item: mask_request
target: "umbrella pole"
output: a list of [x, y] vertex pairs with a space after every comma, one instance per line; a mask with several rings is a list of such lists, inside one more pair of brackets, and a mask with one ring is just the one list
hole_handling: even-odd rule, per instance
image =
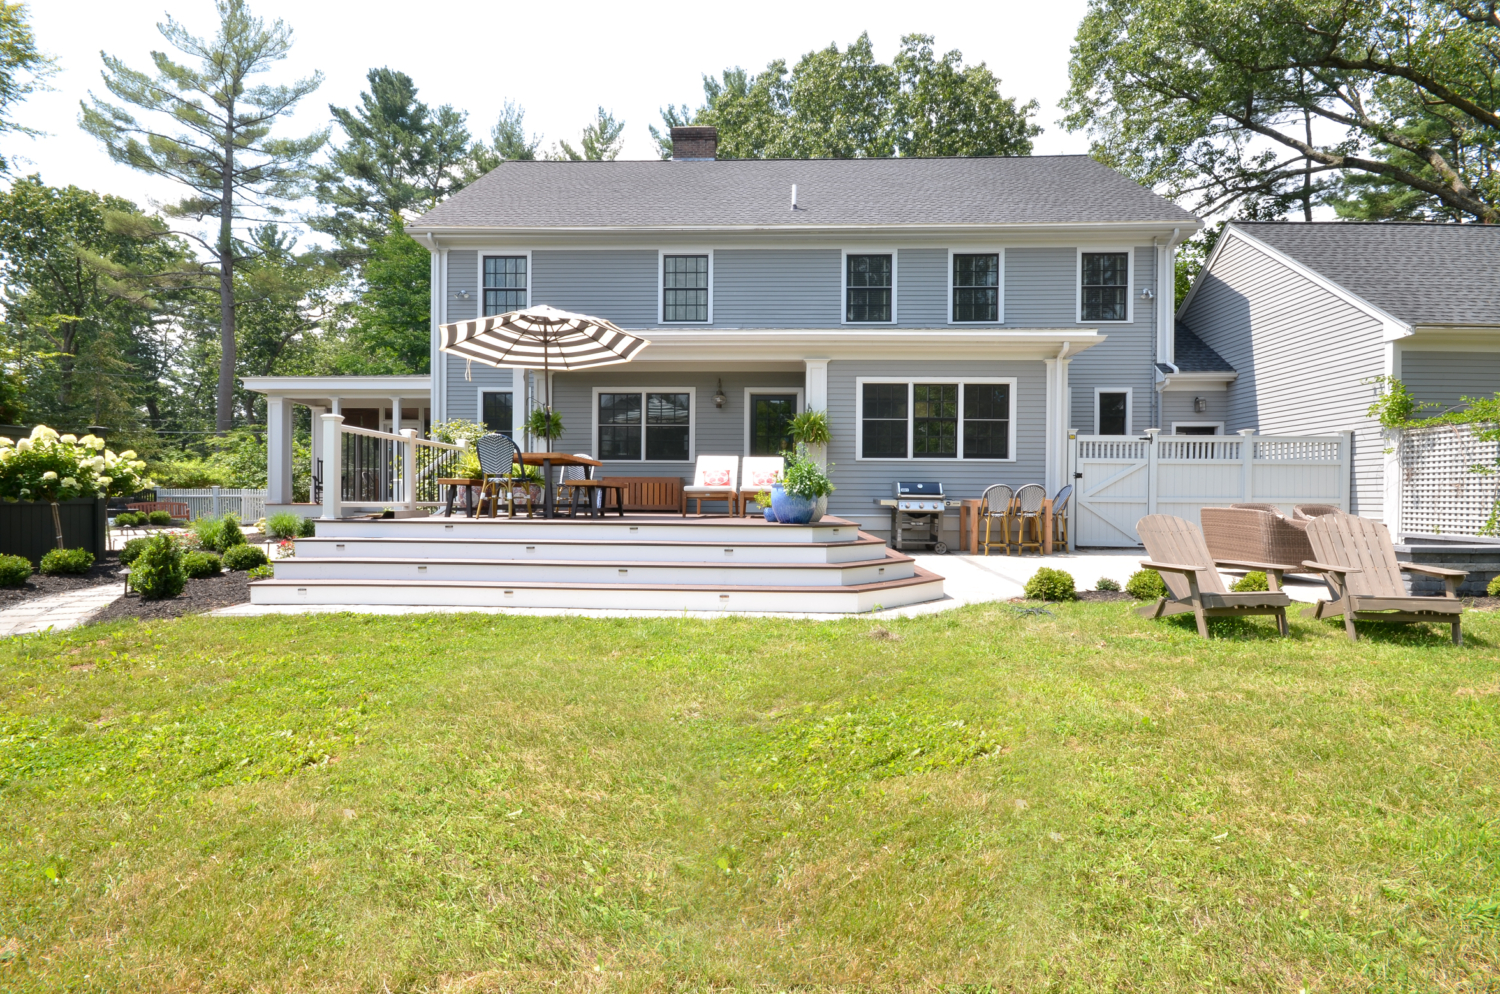
[[545, 424], [546, 428], [546, 442], [547, 450], [550, 454], [552, 441], [550, 437], [551, 418], [550, 397], [550, 372], [548, 348], [548, 344], [544, 335], [544, 407], [546, 418]]

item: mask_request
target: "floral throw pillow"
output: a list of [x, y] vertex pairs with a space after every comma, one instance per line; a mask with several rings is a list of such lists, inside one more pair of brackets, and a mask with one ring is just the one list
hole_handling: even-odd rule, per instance
[[705, 470], [703, 477], [703, 485], [710, 487], [726, 487], [730, 485], [730, 478], [731, 472], [725, 468], [720, 470]]
[[779, 481], [779, 473], [773, 469], [752, 470], [748, 483], [749, 487], [759, 489], [768, 488]]

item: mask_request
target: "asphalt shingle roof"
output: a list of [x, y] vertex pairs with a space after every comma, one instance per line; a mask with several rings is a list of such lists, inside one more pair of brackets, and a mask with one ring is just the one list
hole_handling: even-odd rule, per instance
[[[1165, 223], [1197, 225], [1194, 215], [1087, 156], [1033, 156], [1029, 157], [574, 162], [507, 161], [422, 217], [411, 228], [485, 228], [777, 226], [796, 227], [947, 224], [974, 225], [1061, 223]], [[791, 187], [797, 185], [798, 210], [791, 210]]]
[[1179, 321], [1175, 326], [1174, 343], [1174, 353], [1175, 363], [1180, 371], [1185, 373], [1204, 372], [1235, 372], [1233, 366], [1208, 345], [1195, 333], [1183, 323]]
[[1410, 325], [1500, 325], [1500, 225], [1332, 222], [1233, 222], [1235, 227]]

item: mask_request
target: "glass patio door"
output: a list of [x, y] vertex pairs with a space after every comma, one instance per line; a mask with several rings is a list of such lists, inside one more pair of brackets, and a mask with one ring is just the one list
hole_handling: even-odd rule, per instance
[[757, 456], [779, 455], [782, 451], [791, 449], [793, 445], [788, 426], [797, 413], [797, 394], [752, 393], [750, 401], [750, 447], [748, 455]]

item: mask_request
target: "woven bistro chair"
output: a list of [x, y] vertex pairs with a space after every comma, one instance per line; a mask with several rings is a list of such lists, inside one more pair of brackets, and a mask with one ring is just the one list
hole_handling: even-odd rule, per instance
[[1324, 504], [1300, 504], [1293, 507], [1293, 520], [1304, 522], [1309, 522], [1319, 517], [1346, 513], [1344, 510], [1334, 505]]
[[987, 557], [992, 546], [991, 530], [994, 522], [999, 520], [1002, 540], [1001, 544], [1009, 556], [1010, 552], [1010, 530], [1011, 516], [1014, 493], [1010, 486], [1002, 484], [989, 486], [982, 494], [979, 512], [984, 521], [984, 534], [983, 543], [984, 553]]
[[1061, 489], [1053, 499], [1052, 508], [1053, 532], [1054, 549], [1061, 547], [1066, 550], [1068, 539], [1068, 521], [1069, 513], [1068, 506], [1073, 489], [1073, 484], [1068, 484]]
[[1234, 568], [1272, 572], [1267, 566], [1274, 566], [1277, 582], [1281, 574], [1309, 572], [1302, 564], [1313, 557], [1304, 522], [1301, 526], [1275, 512], [1241, 505], [1229, 507], [1205, 507], [1200, 510], [1200, 519], [1207, 548], [1216, 561], [1235, 564]]
[[1239, 509], [1247, 509], [1263, 511], [1274, 514], [1285, 519], [1285, 514], [1278, 505], [1266, 503], [1231, 503], [1228, 507]]
[[496, 517], [501, 499], [506, 502], [509, 517], [515, 517], [515, 503], [518, 498], [525, 501], [527, 517], [533, 517], [533, 501], [530, 485], [517, 473], [520, 451], [511, 439], [499, 433], [491, 433], [476, 439], [474, 445], [484, 481], [475, 515], [483, 515], [487, 500], [491, 519]]
[[[1019, 554], [1023, 554], [1029, 548], [1035, 550], [1038, 555], [1043, 554], [1043, 533], [1042, 522], [1043, 506], [1047, 496], [1045, 487], [1039, 484], [1030, 484], [1021, 486], [1015, 493], [1015, 511], [1013, 516], [1017, 526], [1017, 545]], [[1033, 533], [1033, 540], [1027, 541], [1028, 525]]]

